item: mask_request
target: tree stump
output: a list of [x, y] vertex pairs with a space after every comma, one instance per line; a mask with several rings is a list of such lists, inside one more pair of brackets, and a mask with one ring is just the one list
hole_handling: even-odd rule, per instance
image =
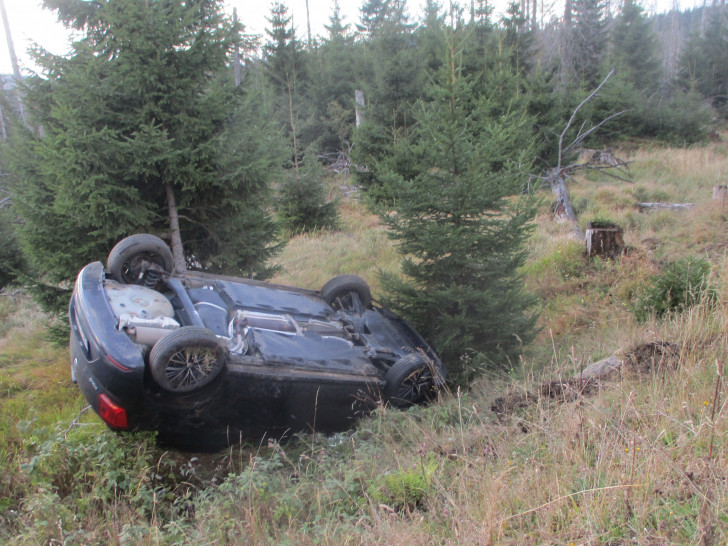
[[596, 225], [590, 222], [585, 233], [585, 239], [588, 257], [599, 256], [605, 256], [610, 258], [614, 258], [622, 253], [624, 246], [623, 232], [622, 228], [614, 224], [604, 225]]
[[728, 186], [724, 185], [717, 185], [713, 187], [713, 195], [712, 197], [714, 201], [718, 201], [721, 205], [721, 206], [725, 207], [728, 202]]

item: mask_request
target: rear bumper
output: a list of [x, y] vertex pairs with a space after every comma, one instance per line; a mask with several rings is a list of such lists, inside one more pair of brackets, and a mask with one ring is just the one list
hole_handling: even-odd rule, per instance
[[129, 416], [129, 426], [124, 428], [134, 428], [134, 408], [140, 404], [143, 398], [145, 365], [141, 349], [132, 343], [127, 335], [115, 328], [116, 320], [106, 298], [103, 288], [103, 266], [97, 261], [83, 269], [77, 278], [69, 308], [69, 317], [71, 329], [70, 344], [71, 373], [89, 404], [99, 414], [100, 397], [104, 394], [111, 403], [127, 409]]

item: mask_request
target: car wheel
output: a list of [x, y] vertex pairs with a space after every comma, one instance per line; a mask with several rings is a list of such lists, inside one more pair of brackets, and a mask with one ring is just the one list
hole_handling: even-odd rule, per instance
[[362, 278], [356, 275], [341, 275], [331, 279], [325, 283], [321, 290], [321, 294], [325, 302], [335, 309], [339, 309], [347, 311], [362, 311], [371, 306], [372, 297], [370, 289], [366, 281]]
[[435, 365], [429, 361], [421, 353], [411, 353], [401, 358], [387, 371], [384, 392], [386, 400], [392, 405], [399, 408], [404, 408], [433, 399], [437, 392], [437, 385], [440, 383]]
[[161, 338], [152, 348], [149, 358], [150, 369], [152, 376], [159, 386], [165, 390], [176, 393], [186, 393], [202, 388], [214, 380], [221, 372], [225, 364], [225, 352], [214, 333], [207, 329], [194, 326], [186, 326], [175, 330]]
[[110, 278], [124, 284], [132, 284], [145, 285], [150, 288], [155, 288], [163, 273], [171, 274], [174, 267], [173, 255], [166, 243], [161, 239], [153, 235], [147, 234], [136, 234], [122, 240], [114, 246], [107, 259], [107, 267]]

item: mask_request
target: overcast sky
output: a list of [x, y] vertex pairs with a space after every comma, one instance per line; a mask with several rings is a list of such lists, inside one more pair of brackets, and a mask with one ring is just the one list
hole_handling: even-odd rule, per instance
[[[20, 63], [22, 72], [26, 72], [33, 67], [26, 50], [35, 43], [54, 53], [63, 54], [70, 49], [69, 33], [56, 20], [55, 13], [41, 8], [41, 0], [4, 0], [16, 53]], [[237, 8], [238, 15], [249, 33], [263, 34], [267, 24], [266, 18], [270, 13], [271, 2], [267, 0], [225, 0], [226, 11], [232, 14], [233, 8]], [[315, 36], [325, 34], [324, 25], [328, 23], [334, 4], [334, 0], [309, 0], [309, 4], [312, 32]], [[305, 0], [283, 0], [292, 16], [299, 38], [306, 38], [306, 9]], [[647, 0], [642, 3], [650, 11], [666, 11], [674, 6], [683, 8], [702, 3], [701, 0]], [[359, 9], [365, 0], [338, 0], [346, 23], [353, 24], [359, 21]], [[11, 63], [4, 31], [0, 44], [0, 73], [12, 73]], [[415, 20], [419, 19], [424, 0], [408, 0], [409, 15]], [[500, 7], [506, 5], [507, 0], [493, 0], [497, 12], [502, 11]], [[439, 0], [442, 5], [448, 4], [445, 0]]]

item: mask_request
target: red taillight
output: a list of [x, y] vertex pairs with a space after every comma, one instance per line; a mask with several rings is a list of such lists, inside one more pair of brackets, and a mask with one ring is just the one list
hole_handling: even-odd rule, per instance
[[117, 429], [127, 429], [129, 425], [126, 410], [123, 408], [115, 404], [104, 394], [100, 394], [99, 397], [98, 413], [102, 420], [111, 427]]

